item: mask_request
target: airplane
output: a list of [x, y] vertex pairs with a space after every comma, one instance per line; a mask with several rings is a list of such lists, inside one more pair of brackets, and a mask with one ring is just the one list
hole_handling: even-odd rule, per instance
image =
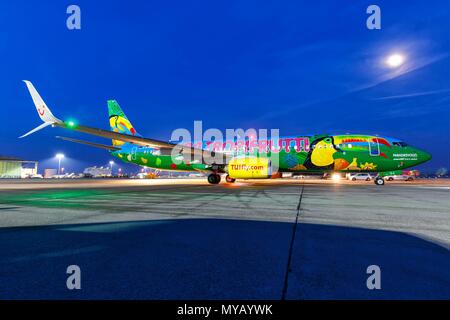
[[[163, 170], [188, 171], [206, 173], [209, 184], [220, 184], [222, 174], [226, 174], [226, 182], [232, 183], [239, 179], [262, 179], [279, 178], [284, 173], [346, 173], [363, 172], [378, 173], [373, 182], [377, 185], [385, 185], [383, 176], [421, 164], [431, 159], [431, 155], [398, 139], [365, 134], [348, 134], [332, 135], [324, 134], [290, 137], [271, 138], [264, 141], [253, 141], [249, 138], [244, 139], [239, 146], [236, 140], [222, 144], [210, 141], [202, 141], [200, 145], [188, 144], [181, 145], [176, 143], [145, 138], [140, 135], [115, 100], [107, 100], [109, 117], [110, 131], [81, 125], [72, 120], [63, 121], [55, 117], [31, 82], [24, 80], [38, 113], [43, 123], [19, 138], [25, 137], [48, 126], [63, 128], [113, 140], [111, 145], [103, 144], [65, 137], [56, 136], [63, 140], [108, 150], [111, 155], [125, 162], [147, 167]], [[227, 155], [226, 160], [214, 162], [219, 154]], [[276, 153], [278, 164], [273, 167], [271, 159]], [[193, 154], [195, 161], [191, 160]]]

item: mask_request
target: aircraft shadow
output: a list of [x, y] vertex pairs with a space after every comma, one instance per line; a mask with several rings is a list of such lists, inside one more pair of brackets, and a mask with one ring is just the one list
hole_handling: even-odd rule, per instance
[[[66, 225], [0, 229], [0, 299], [280, 299], [283, 288], [292, 230], [292, 223], [215, 219], [174, 219], [170, 220]], [[366, 299], [450, 299], [450, 252], [442, 246], [404, 233], [314, 224], [299, 224], [297, 229], [287, 290], [287, 299], [343, 299], [347, 298]], [[66, 285], [66, 267], [76, 264], [81, 268], [81, 290], [67, 290]], [[367, 275], [366, 268], [370, 265], [378, 265], [381, 269], [381, 290], [368, 290], [366, 286]]]

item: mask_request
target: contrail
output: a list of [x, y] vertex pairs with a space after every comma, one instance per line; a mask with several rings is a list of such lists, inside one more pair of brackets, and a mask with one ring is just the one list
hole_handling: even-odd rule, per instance
[[413, 97], [421, 96], [432, 95], [441, 93], [450, 92], [450, 89], [444, 89], [440, 90], [428, 91], [423, 92], [419, 92], [407, 94], [390, 96], [383, 97], [371, 99], [374, 100], [384, 100], [397, 99]]

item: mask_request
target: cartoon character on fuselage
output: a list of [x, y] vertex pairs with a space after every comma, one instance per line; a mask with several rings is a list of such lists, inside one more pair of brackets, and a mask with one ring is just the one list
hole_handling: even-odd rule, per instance
[[306, 159], [303, 165], [308, 169], [325, 169], [330, 170], [334, 167], [335, 159], [334, 153], [343, 151], [335, 145], [333, 136], [326, 136], [321, 138], [320, 138], [313, 141], [310, 146], [310, 150]]

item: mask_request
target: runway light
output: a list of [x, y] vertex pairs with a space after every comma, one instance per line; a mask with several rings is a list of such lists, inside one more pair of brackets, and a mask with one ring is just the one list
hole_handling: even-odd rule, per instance
[[338, 173], [334, 173], [332, 176], [332, 180], [335, 182], [339, 182], [341, 179], [341, 175]]
[[401, 66], [404, 63], [405, 59], [403, 55], [399, 54], [392, 54], [387, 58], [386, 63], [389, 67], [394, 68]]

